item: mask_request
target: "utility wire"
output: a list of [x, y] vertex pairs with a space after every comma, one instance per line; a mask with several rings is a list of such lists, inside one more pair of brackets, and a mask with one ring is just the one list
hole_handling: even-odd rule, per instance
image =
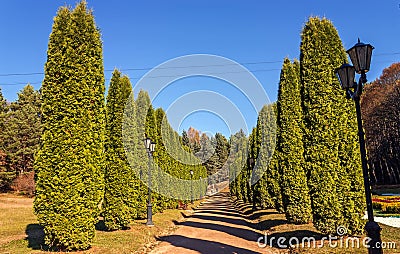
[[[191, 68], [211, 67], [224, 66], [235, 65], [238, 63], [232, 63], [230, 64], [226, 64], [204, 65], [182, 66], [158, 67], [160, 68], [157, 69], [170, 69]], [[31, 72], [29, 73], [6, 73], [0, 74], [0, 77], [11, 76], [27, 76], [40, 75], [44, 75], [44, 72]], [[247, 65], [266, 64], [281, 63], [284, 61], [259, 61], [255, 62], [251, 62], [239, 63], [241, 65]], [[151, 70], [155, 68], [153, 67], [147, 67], [143, 68], [130, 68], [120, 69], [120, 71], [142, 71]], [[386, 53], [374, 54], [375, 58], [377, 56], [383, 56], [400, 55], [400, 52], [395, 52], [391, 53]], [[112, 71], [115, 69], [105, 69], [105, 71]]]
[[[195, 68], [216, 67], [220, 66], [224, 66], [237, 65], [237, 63], [232, 63], [230, 64], [226, 64], [204, 65], [182, 66], [158, 67], [158, 69], [174, 69]], [[44, 75], [44, 72], [32, 72], [28, 73], [6, 73], [0, 74], [0, 77], [19, 76], [25, 76]], [[259, 61], [255, 62], [251, 62], [240, 63], [238, 64], [245, 65], [269, 64], [278, 63], [282, 63], [282, 61]], [[37, 81], [35, 82], [22, 82], [3, 84], [5, 83], [0, 83], [0, 85], [7, 86], [21, 85], [28, 84], [41, 84], [43, 81]], [[118, 69], [123, 72], [126, 71], [149, 71], [155, 68], [145, 67], [147, 68], [132, 68]], [[383, 56], [400, 55], [400, 52], [395, 52], [391, 53], [384, 53], [376, 54], [373, 56], [378, 57]], [[255, 70], [249, 72], [260, 72], [277, 71], [282, 69], [261, 69]], [[146, 78], [154, 78], [177, 77], [181, 77], [176, 75], [174, 76], [150, 76]], [[235, 73], [246, 72], [244, 71], [237, 72], [229, 72], [209, 73], [212, 74], [218, 74]], [[108, 72], [112, 71], [115, 69], [106, 69], [103, 71]], [[133, 80], [137, 80], [141, 78], [131, 78]], [[387, 62], [385, 61], [378, 61], [381, 62]], [[393, 61], [386, 61], [389, 62], [395, 62]], [[106, 79], [107, 82], [110, 79]]]
[[[43, 81], [38, 81], [36, 82], [21, 82], [17, 83], [1, 84], [0, 85], [9, 86], [18, 85], [33, 84], [41, 84], [42, 82]], [[180, 75], [164, 75], [160, 76], [149, 76], [145, 78], [172, 78], [177, 77], [175, 78], [183, 77]], [[211, 75], [224, 74], [228, 74], [243, 73], [248, 71], [244, 70], [242, 71], [223, 72], [210, 73], [206, 73]], [[249, 71], [250, 72], [264, 72], [275, 71], [279, 71], [282, 69], [261, 69], [257, 70]], [[142, 77], [138, 78], [129, 78], [132, 80], [138, 80], [142, 78]], [[108, 78], [104, 80], [109, 82], [110, 78]]]
[[400, 55], [400, 52], [397, 52], [393, 53], [384, 53], [376, 54], [373, 56], [385, 56], [396, 55]]
[[[225, 64], [205, 65], [201, 65], [183, 66], [179, 66], [161, 67], [157, 67], [157, 69], [173, 69], [192, 68], [213, 67], [224, 66], [237, 65], [238, 63], [232, 63], [230, 64]], [[0, 76], [25, 76], [40, 75], [44, 75], [44, 72], [33, 72], [29, 73], [8, 73], [0, 74]], [[258, 61], [260, 62], [255, 62], [239, 63], [241, 65], [250, 65], [263, 64], [282, 63], [282, 61]], [[143, 71], [150, 70], [154, 69], [154, 67], [150, 68], [151, 67], [148, 67], [144, 68], [132, 68], [120, 69], [120, 71]], [[115, 69], [105, 69], [105, 71], [112, 71]]]

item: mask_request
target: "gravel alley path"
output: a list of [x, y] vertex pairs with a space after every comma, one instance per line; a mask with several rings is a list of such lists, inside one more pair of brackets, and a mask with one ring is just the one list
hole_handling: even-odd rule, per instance
[[160, 242], [150, 253], [156, 254], [165, 253], [171, 254], [202, 253], [212, 254], [225, 253], [251, 254], [256, 253], [267, 253], [265, 249], [258, 247], [257, 240], [260, 236], [235, 208], [229, 197], [229, 193], [223, 192], [210, 197], [200, 206], [196, 209], [194, 213], [183, 222], [175, 222], [180, 227], [171, 235], [158, 238]]

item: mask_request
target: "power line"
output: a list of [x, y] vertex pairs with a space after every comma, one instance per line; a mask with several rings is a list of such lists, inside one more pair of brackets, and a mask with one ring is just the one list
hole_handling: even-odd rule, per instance
[[[226, 64], [204, 65], [182, 66], [159, 67], [157, 68], [160, 69], [171, 69], [192, 68], [213, 67], [222, 66], [237, 65], [237, 63], [231, 63], [230, 64]], [[30, 72], [28, 73], [6, 73], [0, 74], [0, 77], [13, 76], [29, 76], [40, 75], [44, 75], [44, 72]], [[250, 62], [238, 63], [241, 65], [249, 65], [266, 64], [281, 63], [284, 61], [258, 61], [254, 62]], [[154, 69], [154, 67], [145, 67], [143, 68], [130, 68], [120, 69], [120, 71], [146, 71]], [[400, 52], [393, 52], [391, 53], [384, 53], [374, 54], [374, 56], [383, 56], [400, 55]], [[103, 71], [112, 71], [115, 69], [106, 69]]]
[[393, 53], [384, 53], [376, 54], [373, 56], [385, 56], [396, 55], [400, 55], [400, 52], [397, 52]]
[[42, 75], [45, 73], [41, 72], [32, 72], [30, 73], [12, 73], [0, 74], [0, 76], [27, 76], [38, 75]]
[[[17, 83], [1, 84], [0, 85], [8, 86], [19, 85], [34, 84], [40, 84], [43, 82], [41, 81], [37, 81], [35, 82], [21, 82]], [[206, 73], [210, 75], [227, 74], [231, 74], [248, 72], [247, 70], [242, 70], [244, 71], [238, 71], [224, 72]], [[164, 75], [160, 76], [149, 76], [145, 78], [172, 78], [177, 77], [175, 78], [183, 77], [180, 75]], [[259, 69], [257, 70], [256, 70], [248, 71], [252, 73], [255, 72], [266, 72], [275, 71], [279, 71], [282, 69]], [[138, 78], [129, 78], [132, 80], [138, 80], [142, 78], [142, 77]], [[104, 80], [109, 82], [110, 78], [108, 78]]]
[[[197, 68], [212, 67], [225, 66], [236, 65], [239, 63], [231, 63], [229, 64], [225, 64], [205, 65], [198, 65], [180, 66], [160, 67], [156, 68], [159, 69], [176, 69], [193, 68]], [[0, 74], [0, 76], [27, 76], [40, 75], [44, 75], [44, 72], [32, 72], [28, 73], [8, 73]], [[259, 61], [257, 62], [252, 62], [240, 63], [238, 64], [245, 65], [268, 64], [277, 63], [282, 63], [282, 61]], [[146, 71], [154, 69], [154, 67], [146, 67], [144, 68], [130, 68], [120, 69], [120, 71]], [[112, 71], [115, 69], [106, 69], [103, 71]]]
[[[224, 66], [237, 65], [237, 63], [231, 63], [227, 64], [203, 65], [181, 66], [159, 67], [157, 69], [176, 69], [195, 68], [216, 67], [220, 66]], [[44, 75], [44, 72], [32, 72], [28, 73], [6, 73], [0, 74], [0, 77], [17, 76], [25, 76]], [[282, 63], [282, 61], [257, 61], [255, 62], [251, 62], [240, 63], [238, 64], [245, 65], [271, 64], [276, 63]], [[130, 71], [148, 71], [154, 69], [154, 67], [150, 68], [149, 66], [145, 68], [130, 68], [118, 69], [123, 72]], [[7, 86], [21, 85], [28, 84], [39, 84], [43, 81], [37, 81], [35, 82], [24, 82], [10, 83], [6, 84], [0, 83], [0, 85]], [[374, 54], [375, 57], [386, 56], [396, 55], [400, 55], [400, 52], [394, 52], [390, 53], [386, 53]], [[281, 69], [261, 69], [255, 70], [249, 72], [259, 72], [276, 71]], [[147, 78], [153, 78], [176, 77], [181, 77], [179, 76], [157, 76], [151, 77], [151, 76]], [[243, 70], [238, 72], [231, 72], [209, 73], [212, 74], [216, 74], [237, 73], [244, 72]], [[105, 69], [104, 72], [110, 72], [115, 69]], [[395, 62], [393, 61], [380, 61], [380, 63], [385, 62]], [[141, 78], [131, 78], [133, 80], [137, 80]], [[105, 79], [108, 80], [110, 79]]]

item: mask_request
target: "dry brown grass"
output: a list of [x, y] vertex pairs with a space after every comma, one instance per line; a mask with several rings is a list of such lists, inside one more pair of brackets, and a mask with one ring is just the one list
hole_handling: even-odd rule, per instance
[[[43, 236], [44, 238], [43, 228], [38, 223], [36, 217], [33, 212], [33, 199], [12, 194], [0, 194], [0, 253], [24, 254], [25, 253], [51, 253], [43, 251]], [[183, 219], [182, 212], [187, 215], [192, 212], [189, 210], [185, 211], [181, 210], [172, 209], [153, 215], [154, 227], [149, 227], [145, 225], [145, 220], [138, 220], [131, 223], [131, 229], [111, 232], [102, 230], [100, 221], [93, 243], [92, 248], [86, 251], [74, 252], [77, 253], [109, 254], [132, 253], [145, 253], [157, 243], [155, 238], [167, 234], [175, 230], [176, 226], [173, 221], [179, 221]], [[193, 205], [189, 205], [189, 209], [193, 206], [197, 206], [200, 202], [196, 200]]]

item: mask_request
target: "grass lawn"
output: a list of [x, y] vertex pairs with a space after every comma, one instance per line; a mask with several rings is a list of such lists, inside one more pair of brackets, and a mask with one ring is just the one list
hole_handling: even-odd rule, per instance
[[[364, 236], [357, 236], [361, 247], [357, 249], [356, 244], [352, 245], [352, 241], [347, 240], [349, 248], [345, 248], [346, 244], [346, 238], [338, 241], [332, 241], [331, 246], [327, 240], [321, 245], [321, 239], [328, 236], [322, 234], [311, 224], [300, 225], [290, 224], [287, 221], [284, 214], [280, 214], [275, 210], [271, 209], [263, 210], [258, 210], [254, 212], [251, 209], [252, 206], [248, 204], [244, 204], [240, 202], [236, 202], [237, 206], [247, 217], [263, 234], [267, 234], [267, 244], [274, 237], [272, 249], [267, 245], [266, 250], [281, 254], [285, 253], [296, 254], [302, 253], [325, 254], [331, 253], [334, 254], [350, 253], [359, 254], [363, 254], [368, 253], [367, 249], [363, 247], [362, 240]], [[384, 254], [389, 253], [391, 254], [400, 253], [400, 228], [396, 228], [380, 224], [382, 230], [381, 234], [383, 242], [394, 242], [396, 246], [394, 249], [384, 249]], [[280, 237], [284, 237], [289, 240], [292, 237], [296, 237], [301, 244], [303, 238], [313, 237], [317, 240], [315, 249], [313, 245], [309, 248], [307, 243], [304, 248], [300, 245], [294, 248], [282, 248], [277, 245], [277, 239]], [[322, 248], [318, 248], [318, 245], [323, 246]], [[343, 247], [340, 247], [343, 241]]]
[[[0, 194], [0, 253], [16, 253], [20, 254], [29, 253], [50, 253], [41, 250], [41, 245], [43, 238], [43, 229], [38, 224], [32, 208], [33, 199], [9, 194]], [[103, 253], [107, 254], [132, 253], [145, 253], [155, 245], [155, 237], [165, 235], [174, 231], [176, 227], [173, 221], [183, 219], [182, 210], [167, 210], [162, 213], [153, 216], [155, 227], [149, 227], [145, 225], [145, 220], [134, 221], [129, 230], [109, 232], [103, 230], [100, 223], [91, 249], [78, 253]], [[300, 225], [296, 225], [287, 223], [284, 214], [280, 214], [273, 210], [259, 210], [252, 212], [250, 204], [237, 203], [239, 208], [256, 227], [268, 235], [268, 239], [274, 238], [285, 237], [289, 239], [296, 236], [300, 240], [306, 237], [313, 237], [317, 240], [316, 245], [321, 244], [322, 237], [327, 237], [317, 231], [312, 224]], [[317, 254], [334, 253], [367, 253], [366, 249], [362, 247], [358, 248], [352, 247], [348, 248], [330, 247], [328, 241], [324, 241], [324, 247], [320, 248], [281, 248], [275, 243], [272, 248], [268, 247], [265, 251], [272, 251], [276, 253], [313, 253]], [[397, 245], [395, 249], [385, 249], [383, 253], [400, 253], [400, 228], [395, 228], [381, 224], [382, 229], [382, 240], [385, 242], [393, 242]], [[184, 211], [188, 216], [191, 211]], [[198, 205], [200, 201], [196, 201], [194, 205]], [[358, 236], [361, 240], [363, 236]], [[339, 246], [341, 242], [336, 242]]]
[[[33, 212], [33, 198], [22, 197], [11, 194], [0, 194], [0, 253], [22, 254], [27, 253], [50, 253], [41, 250], [41, 244], [44, 236], [42, 227], [37, 224], [36, 217]], [[155, 237], [167, 234], [176, 229], [173, 220], [183, 220], [182, 211], [188, 215], [191, 211], [175, 210], [167, 210], [162, 213], [156, 214], [153, 217], [154, 227], [149, 227], [145, 225], [146, 220], [138, 220], [133, 222], [129, 230], [109, 232], [101, 230], [101, 225], [96, 233], [91, 249], [85, 251], [75, 253], [100, 253], [104, 254], [137, 253], [144, 253], [155, 244]], [[196, 201], [193, 206], [199, 205], [199, 201]]]

